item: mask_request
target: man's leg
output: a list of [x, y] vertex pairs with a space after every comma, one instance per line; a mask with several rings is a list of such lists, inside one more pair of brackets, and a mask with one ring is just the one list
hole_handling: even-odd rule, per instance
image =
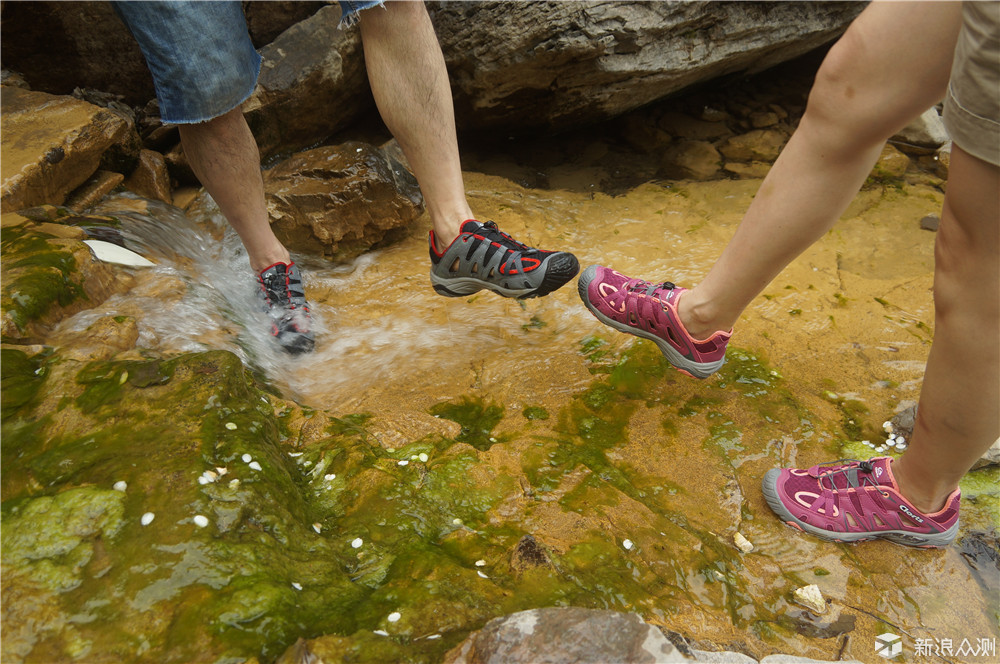
[[730, 330], [746, 307], [786, 265], [830, 229], [850, 203], [872, 169], [887, 139], [944, 97], [956, 39], [961, 23], [961, 3], [875, 3], [863, 12], [831, 50], [820, 68], [801, 123], [773, 166], [729, 244], [703, 281], [684, 295], [679, 304], [679, 314], [690, 335], [702, 340], [717, 330]]
[[365, 11], [359, 22], [371, 88], [383, 120], [401, 146], [420, 185], [433, 226], [438, 250], [443, 250], [458, 234], [463, 221], [474, 217], [466, 199], [458, 148], [451, 91], [444, 59], [431, 22], [423, 2], [386, 2], [384, 9], [374, 8]]
[[184, 152], [196, 176], [218, 205], [222, 213], [239, 235], [248, 253], [251, 268], [257, 273], [274, 264], [290, 262], [289, 253], [272, 232], [266, 210], [258, 147], [240, 109], [236, 109], [203, 123], [178, 125]]

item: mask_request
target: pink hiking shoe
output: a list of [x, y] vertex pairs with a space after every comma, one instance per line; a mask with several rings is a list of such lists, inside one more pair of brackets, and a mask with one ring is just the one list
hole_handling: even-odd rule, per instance
[[578, 280], [579, 294], [585, 305], [597, 319], [615, 329], [653, 341], [672, 365], [682, 372], [697, 378], [706, 379], [724, 364], [726, 347], [733, 331], [717, 332], [705, 340], [694, 340], [684, 327], [677, 312], [678, 300], [687, 291], [669, 282], [654, 284], [626, 276], [603, 266], [593, 265], [585, 270]]
[[787, 524], [824, 539], [839, 542], [853, 542], [881, 538], [903, 545], [930, 548], [947, 546], [955, 538], [959, 524], [960, 491], [956, 489], [949, 497], [943, 509], [933, 514], [923, 514], [901, 495], [891, 469], [892, 457], [877, 457], [866, 461], [844, 460], [814, 466], [808, 469], [771, 469], [761, 482], [764, 496], [772, 510]]

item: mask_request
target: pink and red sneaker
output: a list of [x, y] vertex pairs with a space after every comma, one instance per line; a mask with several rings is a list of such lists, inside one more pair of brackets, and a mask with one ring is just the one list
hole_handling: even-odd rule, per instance
[[959, 525], [960, 490], [956, 489], [948, 498], [943, 509], [933, 514], [923, 514], [902, 496], [892, 473], [892, 457], [877, 457], [867, 461], [844, 460], [814, 466], [808, 469], [771, 469], [761, 482], [764, 496], [772, 510], [789, 525], [824, 539], [840, 542], [853, 542], [881, 538], [903, 545], [930, 548], [946, 546], [955, 538]]
[[615, 329], [653, 341], [672, 365], [682, 372], [697, 378], [707, 378], [724, 364], [726, 348], [733, 331], [717, 332], [705, 340], [696, 340], [687, 332], [677, 312], [678, 302], [686, 290], [668, 282], [655, 284], [626, 276], [603, 266], [593, 265], [585, 270], [578, 280], [579, 294], [585, 305], [597, 319]]

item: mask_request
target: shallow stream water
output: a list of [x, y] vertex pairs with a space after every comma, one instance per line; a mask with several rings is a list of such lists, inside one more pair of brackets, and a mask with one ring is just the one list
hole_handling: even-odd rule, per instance
[[[904, 185], [863, 191], [836, 228], [791, 265], [755, 300], [736, 329], [727, 365], [719, 374], [701, 382], [670, 370], [651, 343], [613, 332], [596, 321], [581, 304], [574, 281], [542, 300], [511, 301], [486, 292], [463, 298], [441, 298], [429, 287], [426, 215], [403, 241], [341, 266], [298, 255], [317, 326], [317, 350], [306, 357], [290, 357], [273, 348], [252, 300], [252, 279], [240, 243], [217, 219], [190, 219], [166, 207], [124, 224], [128, 243], [159, 265], [136, 273], [136, 288], [63, 322], [48, 341], [54, 345], [109, 312], [137, 318], [142, 346], [166, 353], [220, 348], [232, 351], [284, 397], [338, 417], [368, 413], [369, 443], [393, 454], [433, 435], [471, 444], [467, 475], [494, 489], [500, 501], [455, 493], [450, 504], [484, 542], [491, 592], [514, 588], [509, 610], [565, 602], [632, 611], [702, 643], [761, 656], [774, 652], [875, 661], [874, 637], [887, 631], [919, 638], [997, 638], [998, 586], [988, 570], [985, 581], [971, 570], [958, 547], [922, 552], [879, 541], [851, 546], [824, 543], [783, 526], [762, 501], [759, 480], [774, 465], [817, 463], [871, 451], [850, 441], [880, 438], [882, 422], [916, 401], [932, 332], [933, 233], [918, 230], [921, 217], [940, 208], [943, 194], [930, 187]], [[530, 245], [574, 251], [583, 266], [601, 262], [628, 274], [690, 286], [703, 276], [728, 240], [759, 185], [759, 180], [696, 182], [650, 181], [605, 194], [601, 166], [572, 164], [547, 168], [544, 187], [523, 187], [509, 163], [465, 173], [474, 211]], [[564, 558], [563, 580], [576, 592], [501, 581], [511, 532], [528, 532]], [[963, 508], [966, 529], [996, 527], [996, 474], [975, 477]], [[790, 600], [793, 589], [814, 582], [832, 602], [827, 618], [813, 618]], [[386, 510], [388, 521], [421, 511], [420, 494], [402, 490], [371, 510]], [[756, 545], [744, 556], [731, 543], [737, 529]], [[396, 604], [407, 606], [407, 589], [396, 589]], [[931, 656], [926, 661], [964, 661]]]

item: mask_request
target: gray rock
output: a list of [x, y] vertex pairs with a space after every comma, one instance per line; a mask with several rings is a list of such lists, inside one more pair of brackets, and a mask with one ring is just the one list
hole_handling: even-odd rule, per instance
[[697, 662], [704, 662], [708, 664], [757, 664], [757, 660], [747, 655], [741, 653], [729, 651], [723, 651], [719, 652], [713, 651], [705, 651], [693, 649], [692, 652]]
[[735, 72], [756, 72], [798, 56], [837, 37], [863, 8], [863, 3], [569, 2], [434, 2], [428, 3], [450, 72], [459, 124], [467, 127], [568, 128], [610, 118], [664, 97], [693, 84]]
[[988, 466], [1000, 464], [1000, 439], [997, 439], [989, 449], [984, 454], [978, 462], [973, 466], [973, 470]]
[[936, 214], [932, 213], [927, 215], [920, 220], [920, 228], [924, 230], [937, 231], [940, 223], [940, 217]]
[[323, 8], [307, 19], [291, 27], [261, 51], [263, 62], [256, 89], [243, 107], [247, 121], [257, 140], [261, 155], [264, 160], [278, 153], [286, 153], [312, 145], [341, 129], [374, 105], [367, 83], [359, 30], [339, 30], [340, 13], [338, 5], [331, 5]]
[[938, 112], [936, 108], [932, 107], [894, 136], [890, 140], [904, 151], [917, 154], [931, 154], [947, 142], [950, 138]]
[[635, 614], [567, 607], [528, 610], [492, 620], [447, 654], [444, 664], [533, 664], [567, 662], [602, 664], [621, 663], [668, 663], [693, 661], [680, 653], [658, 628], [648, 624]]

